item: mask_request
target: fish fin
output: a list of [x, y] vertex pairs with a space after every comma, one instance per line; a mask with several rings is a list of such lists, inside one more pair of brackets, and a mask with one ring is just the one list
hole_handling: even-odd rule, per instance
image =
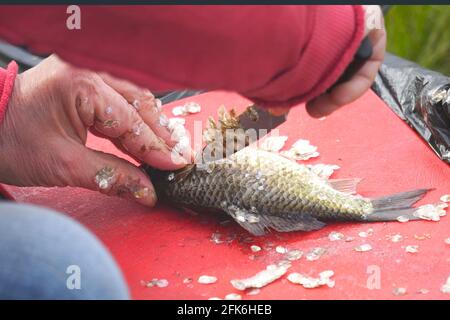
[[174, 177], [174, 181], [180, 182], [189, 176], [195, 168], [195, 164], [189, 164], [185, 166], [185, 167], [174, 172], [175, 176]]
[[[245, 133], [245, 131], [239, 122], [239, 118], [234, 108], [229, 111], [228, 112], [223, 105], [218, 108], [218, 118], [216, 122], [211, 116], [208, 120], [208, 126], [203, 133], [207, 133], [210, 139], [203, 149], [204, 152], [209, 145], [214, 147], [214, 143], [223, 147], [223, 158], [228, 157], [227, 151], [231, 151], [227, 147], [227, 141], [234, 141], [232, 154], [249, 145], [249, 140]], [[235, 139], [227, 140], [232, 138], [231, 135], [233, 133]], [[213, 155], [215, 157], [214, 152]]]
[[266, 216], [264, 217], [269, 220], [269, 226], [275, 230], [280, 232], [303, 231], [309, 231], [316, 230], [320, 229], [326, 225], [325, 223], [318, 220], [313, 217], [302, 214], [303, 215], [297, 214], [299, 215], [276, 216], [272, 215]]
[[374, 210], [371, 214], [367, 215], [366, 220], [369, 221], [389, 221], [396, 220], [398, 217], [403, 216], [407, 217], [410, 220], [415, 220], [419, 219], [413, 215], [416, 209], [411, 206], [425, 196], [425, 194], [432, 189], [418, 189], [387, 196], [376, 198], [371, 200]]
[[[236, 222], [249, 232], [256, 236], [264, 235], [270, 228], [280, 232], [303, 231], [308, 231], [317, 230], [325, 226], [326, 224], [310, 216], [302, 215], [294, 215], [294, 214], [282, 216], [270, 215], [258, 213], [257, 215], [246, 210], [232, 206], [231, 207], [224, 209], [229, 215], [233, 217]], [[244, 215], [253, 215], [258, 217], [258, 222], [249, 222], [242, 218]]]
[[347, 194], [355, 194], [356, 192], [357, 185], [361, 182], [362, 179], [358, 178], [350, 178], [346, 179], [329, 179], [328, 182], [332, 188], [340, 192]]
[[265, 234], [268, 228], [267, 221], [262, 217], [258, 215], [259, 221], [250, 222], [246, 219], [243, 219], [244, 216], [255, 215], [247, 210], [239, 208], [235, 206], [231, 206], [222, 209], [227, 213], [240, 225], [249, 232], [256, 236], [261, 236]]
[[409, 191], [372, 199], [372, 204], [375, 210], [381, 211], [391, 209], [396, 209], [409, 208], [415, 203], [425, 196], [425, 194], [432, 189], [418, 189]]
[[418, 208], [400, 208], [398, 209], [390, 209], [379, 211], [375, 211], [372, 213], [366, 216], [365, 221], [375, 222], [380, 221], [394, 221], [398, 219], [400, 217], [405, 217], [409, 220], [417, 220], [421, 218], [415, 216], [414, 213], [417, 209]]

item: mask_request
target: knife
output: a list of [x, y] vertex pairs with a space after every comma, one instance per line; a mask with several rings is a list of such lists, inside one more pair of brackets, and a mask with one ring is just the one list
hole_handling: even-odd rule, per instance
[[[238, 117], [240, 123], [244, 130], [250, 129], [254, 129], [257, 131], [262, 130], [267, 130], [266, 134], [281, 124], [285, 122], [287, 118], [287, 114], [279, 115], [274, 115], [264, 108], [254, 105], [249, 107], [242, 113]], [[263, 135], [259, 136], [260, 139]]]
[[[255, 137], [255, 135], [246, 135], [250, 138], [257, 139], [248, 142], [250, 143], [254, 142], [260, 139], [269, 133], [269, 132], [283, 123], [287, 120], [287, 114], [277, 115], [272, 114], [268, 109], [256, 105], [252, 105], [239, 115], [238, 114], [238, 119], [240, 124], [244, 131], [249, 132], [246, 130], [254, 130], [253, 133], [257, 132]], [[243, 146], [234, 150], [236, 151], [241, 150]]]

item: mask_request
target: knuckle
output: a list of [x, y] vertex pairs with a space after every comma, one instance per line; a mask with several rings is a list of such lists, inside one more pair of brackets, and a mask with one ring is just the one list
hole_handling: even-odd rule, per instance
[[73, 86], [76, 91], [81, 92], [85, 95], [89, 95], [90, 96], [98, 94], [98, 89], [101, 78], [95, 73], [83, 70], [73, 70], [71, 75], [72, 81]]

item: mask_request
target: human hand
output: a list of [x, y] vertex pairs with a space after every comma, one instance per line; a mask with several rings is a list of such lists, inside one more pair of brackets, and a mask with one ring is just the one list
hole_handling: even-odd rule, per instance
[[365, 32], [364, 37], [368, 36], [373, 48], [372, 54], [358, 69], [354, 71], [350, 78], [336, 85], [329, 91], [307, 103], [307, 109], [309, 114], [315, 117], [320, 117], [328, 115], [342, 106], [350, 103], [354, 101], [364, 94], [371, 86], [383, 61], [386, 47], [386, 32], [384, 26], [384, 21], [382, 12], [380, 6], [376, 5], [364, 5], [365, 17]]
[[171, 170], [183, 167], [187, 162], [182, 156], [171, 150], [178, 143], [172, 140], [165, 119], [161, 118], [160, 103], [150, 92], [125, 81], [116, 79], [106, 74], [99, 74], [70, 66], [52, 55], [35, 67], [17, 76], [4, 121], [0, 125], [0, 182], [21, 186], [73, 186], [96, 190], [109, 195], [129, 196], [144, 205], [153, 206], [157, 198], [152, 185], [146, 174], [133, 164], [113, 155], [90, 149], [85, 146], [88, 129], [109, 139], [132, 156], [158, 169]]

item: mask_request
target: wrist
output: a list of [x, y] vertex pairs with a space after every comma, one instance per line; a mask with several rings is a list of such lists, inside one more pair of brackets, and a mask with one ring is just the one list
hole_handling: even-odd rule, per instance
[[3, 121], [5, 116], [8, 105], [14, 86], [18, 70], [18, 66], [16, 62], [12, 61], [6, 69], [0, 69], [0, 126]]

